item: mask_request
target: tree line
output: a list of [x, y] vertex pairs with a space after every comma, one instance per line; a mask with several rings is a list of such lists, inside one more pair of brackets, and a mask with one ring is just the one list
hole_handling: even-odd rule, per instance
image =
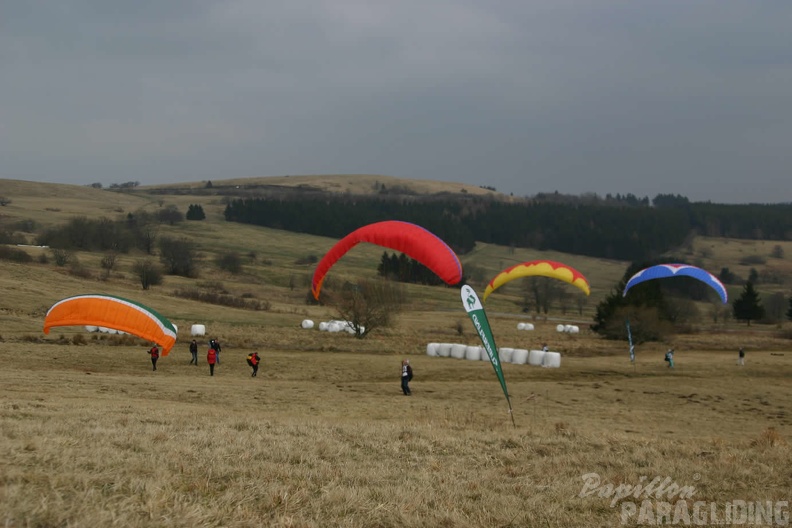
[[487, 198], [466, 196], [460, 198], [436, 197], [347, 197], [288, 195], [230, 200], [225, 209], [225, 220], [335, 238], [339, 238], [364, 225], [385, 220], [403, 220], [421, 225], [441, 238], [458, 253], [464, 254], [473, 249], [476, 241], [502, 245], [558, 251], [601, 258], [628, 260], [651, 259], [680, 246], [693, 233], [734, 238], [792, 240], [792, 204], [757, 204], [735, 205], [704, 202], [693, 203], [681, 196], [659, 195], [652, 201], [631, 195], [601, 198], [589, 196], [573, 197], [553, 193], [511, 203]]

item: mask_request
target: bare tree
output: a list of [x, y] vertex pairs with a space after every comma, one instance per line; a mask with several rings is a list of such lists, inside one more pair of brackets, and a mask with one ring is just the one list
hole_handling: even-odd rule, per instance
[[787, 301], [783, 293], [779, 292], [775, 292], [767, 296], [764, 302], [765, 311], [765, 315], [767, 322], [774, 323], [779, 323], [783, 321], [787, 305]]
[[[525, 282], [523, 288], [523, 311], [527, 312], [533, 309], [537, 315], [541, 312], [547, 315], [552, 304], [561, 297], [563, 291], [561, 285], [554, 279], [543, 277], [529, 277]], [[564, 309], [568, 309], [568, 304]]]
[[575, 300], [576, 305], [578, 313], [578, 314], [582, 316], [583, 314], [584, 309], [587, 303], [587, 297], [586, 297], [582, 295], [576, 295]]
[[402, 310], [407, 297], [403, 286], [384, 280], [359, 280], [355, 283], [347, 283], [339, 293], [331, 296], [331, 302], [335, 307], [339, 319], [349, 322], [353, 329], [356, 338], [363, 338], [375, 329], [390, 326], [395, 316]]
[[52, 254], [54, 260], [56, 265], [60, 267], [65, 267], [70, 263], [73, 258], [73, 254], [69, 251], [64, 249], [60, 249], [56, 248], [51, 250]]
[[159, 240], [160, 260], [165, 267], [166, 272], [171, 275], [176, 275], [193, 278], [198, 275], [197, 262], [197, 255], [193, 243], [185, 238], [177, 239], [164, 237]]
[[108, 278], [115, 267], [117, 262], [117, 251], [110, 251], [104, 255], [100, 263], [103, 270], [105, 270], [103, 275], [104, 281]]
[[152, 286], [161, 284], [163, 278], [161, 269], [156, 264], [150, 260], [146, 259], [147, 260], [139, 260], [133, 264], [133, 272], [137, 275], [144, 290], [148, 290]]

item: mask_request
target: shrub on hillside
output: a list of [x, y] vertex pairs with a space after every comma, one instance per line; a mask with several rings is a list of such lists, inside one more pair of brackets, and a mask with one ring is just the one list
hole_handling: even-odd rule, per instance
[[25, 244], [26, 240], [24, 236], [16, 233], [12, 231], [8, 230], [9, 231], [0, 231], [0, 244]]
[[133, 266], [133, 271], [138, 278], [143, 289], [147, 290], [152, 286], [158, 285], [162, 284], [163, 278], [162, 270], [153, 262], [149, 260], [138, 260]]
[[33, 259], [28, 253], [23, 250], [17, 248], [5, 246], [0, 245], [0, 259], [20, 263], [28, 263], [33, 261]]
[[318, 256], [311, 254], [297, 258], [294, 263], [297, 265], [309, 265], [314, 264], [318, 262]]
[[233, 251], [216, 256], [215, 263], [220, 269], [233, 274], [239, 274], [242, 270], [242, 260], [239, 254]]
[[206, 291], [193, 288], [175, 289], [174, 295], [184, 298], [206, 303], [257, 311], [268, 311], [272, 305], [267, 301], [263, 301], [255, 299], [244, 298], [229, 294], [221, 293], [214, 291]]
[[741, 265], [762, 265], [766, 263], [766, 258], [760, 255], [749, 255], [742, 257], [739, 261]]

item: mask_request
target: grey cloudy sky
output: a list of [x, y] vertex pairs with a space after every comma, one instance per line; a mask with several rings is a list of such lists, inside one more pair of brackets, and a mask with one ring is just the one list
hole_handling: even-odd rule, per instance
[[0, 4], [0, 177], [74, 184], [137, 182], [144, 184], [290, 174], [367, 173], [488, 185], [519, 196], [553, 191], [637, 194], [680, 193], [693, 199], [721, 202], [792, 202], [792, 2], [785, 0], [297, 0], [276, 2], [260, 0], [3, 0]]

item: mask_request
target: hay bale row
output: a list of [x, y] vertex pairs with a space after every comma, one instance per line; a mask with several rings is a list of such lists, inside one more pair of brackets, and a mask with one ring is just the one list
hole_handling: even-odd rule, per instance
[[[560, 353], [541, 350], [533, 350], [505, 347], [501, 347], [498, 351], [501, 363], [524, 364], [553, 368], [560, 367], [561, 357]], [[478, 361], [489, 361], [489, 357], [484, 348], [480, 346], [472, 346], [460, 344], [444, 343], [427, 343], [426, 354], [431, 357], [448, 357]]]
[[578, 326], [574, 325], [570, 325], [558, 324], [556, 328], [557, 332], [562, 333], [568, 333], [575, 334], [579, 333], [580, 330]]
[[[318, 328], [319, 331], [333, 333], [345, 332], [351, 334], [355, 334], [355, 329], [353, 323], [350, 321], [333, 320], [329, 321], [324, 321], [319, 323]], [[306, 319], [302, 321], [301, 326], [304, 329], [314, 329], [314, 321]], [[363, 332], [365, 331], [365, 327], [361, 327], [359, 331]]]

